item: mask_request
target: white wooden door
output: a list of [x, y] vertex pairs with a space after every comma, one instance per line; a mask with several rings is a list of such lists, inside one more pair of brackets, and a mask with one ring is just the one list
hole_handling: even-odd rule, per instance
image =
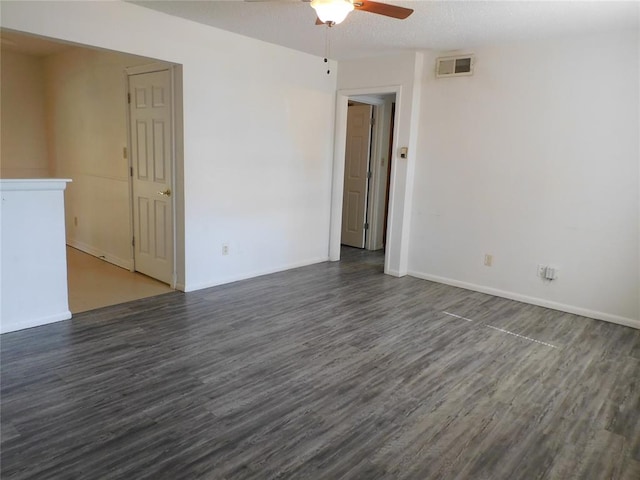
[[134, 237], [134, 256], [135, 270], [162, 281], [171, 285], [174, 267], [173, 250], [173, 235], [172, 166], [173, 162], [172, 143], [172, 120], [171, 77], [169, 69], [157, 72], [129, 75], [129, 108], [130, 112]]
[[370, 154], [372, 105], [353, 105], [348, 107], [345, 167], [343, 199], [342, 224], [341, 244], [361, 248], [365, 247], [365, 223], [368, 183], [369, 156]]

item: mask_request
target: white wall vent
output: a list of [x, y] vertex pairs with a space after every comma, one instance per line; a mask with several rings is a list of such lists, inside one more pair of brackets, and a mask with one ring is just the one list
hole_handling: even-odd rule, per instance
[[474, 55], [460, 55], [462, 56], [446, 57], [437, 58], [436, 63], [436, 77], [467, 76], [473, 74], [474, 59]]

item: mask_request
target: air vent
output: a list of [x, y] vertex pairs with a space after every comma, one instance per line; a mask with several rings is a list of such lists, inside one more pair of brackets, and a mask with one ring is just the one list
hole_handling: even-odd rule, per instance
[[446, 57], [437, 58], [436, 71], [436, 76], [439, 77], [466, 76], [473, 74], [474, 59], [473, 55], [462, 55], [464, 56]]

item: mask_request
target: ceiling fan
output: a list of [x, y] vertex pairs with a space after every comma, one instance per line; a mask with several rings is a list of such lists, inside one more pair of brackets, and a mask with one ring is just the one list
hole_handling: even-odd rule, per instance
[[[317, 16], [316, 25], [324, 25], [331, 27], [344, 21], [348, 14], [354, 10], [359, 10], [398, 19], [405, 19], [411, 15], [414, 10], [412, 9], [375, 1], [367, 0], [300, 0], [309, 4], [315, 11]], [[329, 29], [327, 29], [326, 46], [324, 62], [328, 64], [329, 50], [329, 39], [328, 35]], [[243, 0], [246, 2], [268, 2], [277, 0]], [[330, 74], [330, 69], [328, 69], [326, 74]]]
[[[344, 20], [351, 11], [358, 10], [381, 15], [398, 19], [405, 19], [413, 13], [413, 9], [398, 6], [380, 2], [367, 0], [300, 0], [306, 3], [310, 3], [316, 12], [317, 16], [316, 25], [326, 25], [330, 27], [340, 23]], [[274, 1], [276, 0], [244, 0], [248, 2]]]
[[398, 19], [404, 19], [413, 13], [412, 9], [402, 7], [375, 1], [363, 0], [311, 0], [310, 5], [315, 10], [318, 17], [316, 21], [316, 25], [325, 25], [332, 26], [341, 23], [353, 9], [386, 16]]

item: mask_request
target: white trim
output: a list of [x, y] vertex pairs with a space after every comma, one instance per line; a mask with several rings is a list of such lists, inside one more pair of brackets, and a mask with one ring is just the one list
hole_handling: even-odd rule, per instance
[[177, 231], [176, 184], [176, 163], [177, 159], [176, 150], [176, 123], [175, 119], [176, 103], [175, 80], [176, 70], [174, 65], [170, 65], [170, 69], [171, 109], [171, 114], [170, 118], [171, 126], [171, 150], [172, 156], [171, 167], [172, 171], [171, 188], [173, 195], [171, 196], [172, 210], [172, 233], [173, 261], [170, 287], [175, 290], [177, 281]]
[[[390, 126], [392, 103], [396, 102], [395, 96], [391, 101], [391, 95], [383, 95], [381, 104], [374, 106], [375, 122], [373, 133], [373, 150], [370, 161], [372, 193], [370, 195], [370, 207], [368, 211], [369, 227], [366, 249], [371, 250], [379, 250], [384, 248], [382, 231], [384, 227], [384, 217], [388, 212], [380, 218], [381, 212], [384, 208], [387, 189], [387, 168], [389, 160], [387, 157], [392, 145], [388, 144], [391, 135]], [[386, 159], [384, 166], [380, 165], [382, 159]]]
[[127, 76], [140, 74], [151, 73], [165, 70], [169, 70], [173, 67], [173, 63], [159, 62], [153, 62], [148, 64], [126, 67], [125, 68], [125, 72]]
[[124, 259], [79, 241], [72, 239], [67, 239], [67, 245], [74, 248], [103, 260], [107, 262], [130, 271], [133, 271], [133, 259]]
[[382, 105], [385, 103], [384, 99], [379, 96], [375, 95], [359, 95], [355, 96], [350, 96], [350, 100], [357, 102], [373, 105]]
[[131, 174], [133, 169], [132, 158], [132, 150], [131, 127], [129, 98], [131, 94], [129, 86], [130, 84], [128, 70], [126, 67], [123, 73], [123, 79], [127, 96], [125, 100], [127, 148], [127, 161], [128, 169], [127, 174], [129, 202], [128, 214], [129, 220], [129, 230], [128, 234], [130, 257], [130, 271], [135, 273], [135, 248], [133, 243], [134, 233], [134, 219], [133, 210], [134, 206], [133, 193], [133, 178]]
[[0, 179], [0, 191], [52, 191], [65, 190], [67, 185], [65, 184], [73, 182], [71, 179]]
[[212, 282], [207, 282], [199, 284], [186, 286], [178, 285], [178, 289], [187, 292], [192, 292], [194, 291], [213, 287], [238, 281], [245, 280], [293, 269], [307, 266], [329, 261], [329, 257], [318, 257], [277, 267], [263, 270], [252, 271], [238, 275], [231, 276], [223, 279]]
[[408, 274], [413, 277], [466, 289], [526, 303], [595, 319], [639, 329], [640, 329], [640, 320], [633, 319], [611, 314], [560, 303], [548, 300], [493, 288], [443, 277], [423, 273], [409, 270]]
[[[40, 326], [72, 318], [72, 314], [69, 310], [65, 310], [56, 314], [34, 319], [31, 319], [17, 323], [13, 323], [9, 321], [3, 320], [0, 324], [0, 334], [3, 334], [16, 331]], [[6, 324], [10, 324], [9, 328], [5, 329]]]
[[340, 260], [340, 248], [342, 216], [343, 190], [345, 161], [346, 143], [347, 116], [348, 110], [348, 96], [338, 91], [336, 98], [336, 117], [334, 135], [334, 147], [333, 170], [330, 216], [329, 257], [329, 261], [336, 261]]

